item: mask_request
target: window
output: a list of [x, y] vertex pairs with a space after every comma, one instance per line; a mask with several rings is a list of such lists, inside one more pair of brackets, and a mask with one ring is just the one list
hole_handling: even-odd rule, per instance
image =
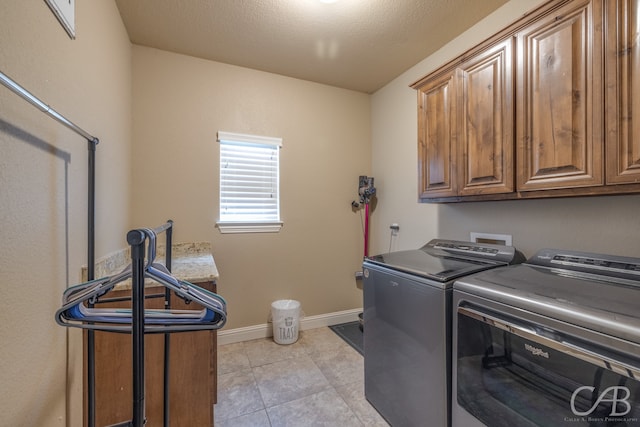
[[279, 151], [281, 147], [282, 139], [278, 138], [239, 134], [224, 132], [218, 132], [218, 140], [220, 144], [220, 210], [217, 225], [221, 232], [226, 233], [259, 232], [278, 232], [281, 227], [279, 199]]

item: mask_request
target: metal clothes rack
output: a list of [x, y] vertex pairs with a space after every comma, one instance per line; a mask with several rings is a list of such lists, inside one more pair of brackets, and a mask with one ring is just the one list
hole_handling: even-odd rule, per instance
[[[145, 425], [144, 400], [144, 336], [145, 332], [144, 319], [144, 300], [150, 298], [165, 297], [164, 305], [165, 309], [170, 309], [171, 303], [171, 289], [165, 288], [165, 294], [155, 294], [145, 295], [144, 288], [144, 276], [145, 242], [151, 233], [155, 236], [165, 231], [165, 265], [168, 271], [171, 272], [172, 256], [172, 242], [173, 222], [170, 218], [167, 222], [153, 229], [140, 229], [132, 230], [127, 233], [127, 243], [131, 246], [132, 290], [132, 326], [131, 330], [132, 338], [133, 384], [133, 416], [131, 420], [109, 426], [110, 427], [141, 427]], [[170, 393], [169, 373], [170, 357], [170, 333], [166, 332], [164, 336], [163, 394], [163, 423], [164, 427], [169, 427], [170, 411], [169, 399]], [[105, 298], [95, 302], [96, 304], [105, 303], [121, 300], [121, 298]], [[95, 385], [95, 377], [92, 381]]]
[[[144, 290], [144, 280], [145, 244], [150, 232], [156, 234], [166, 232], [165, 262], [167, 269], [171, 270], [172, 239], [173, 221], [169, 220], [164, 224], [152, 230], [142, 229], [131, 230], [127, 234], [127, 242], [131, 246], [132, 278], [132, 325], [131, 329], [132, 337], [133, 383], [133, 413], [132, 420], [113, 426], [114, 427], [141, 427], [145, 425], [145, 378], [144, 355], [145, 329], [144, 306], [145, 295]], [[164, 426], [169, 427], [169, 374], [170, 334], [165, 332], [164, 337], [163, 400]], [[171, 291], [165, 287], [165, 308], [170, 309]]]
[[[133, 419], [111, 427], [143, 427], [146, 422], [144, 414], [144, 340], [145, 328], [144, 291], [145, 265], [145, 242], [149, 240], [150, 253], [155, 257], [155, 240], [157, 234], [166, 232], [165, 266], [167, 271], [171, 271], [172, 239], [173, 221], [169, 220], [155, 229], [139, 229], [128, 231], [127, 241], [131, 248], [132, 263], [131, 268], [132, 287], [131, 328], [127, 331], [132, 334], [133, 348]], [[89, 284], [95, 280], [95, 152], [99, 140], [57, 112], [0, 71], [0, 83], [43, 112], [88, 140], [88, 186], [87, 221], [88, 225], [87, 260], [87, 279]], [[164, 425], [169, 426], [169, 354], [170, 332], [176, 332], [209, 329], [217, 329], [223, 326], [226, 321], [226, 304], [223, 299], [216, 299], [218, 305], [211, 306], [221, 317], [206, 321], [211, 323], [205, 326], [189, 324], [160, 328], [158, 332], [163, 332], [165, 345], [164, 352]], [[87, 423], [89, 427], [95, 427], [95, 340], [94, 331], [102, 329], [91, 320], [87, 324]], [[169, 311], [171, 303], [171, 291], [165, 283], [165, 293], [146, 296], [151, 298], [165, 296], [165, 309]], [[98, 303], [117, 300], [108, 298], [99, 301], [97, 296], [87, 301], [88, 308], [92, 308]], [[183, 288], [173, 290], [183, 298], [192, 298], [193, 294], [187, 297]], [[200, 302], [206, 301], [201, 297], [197, 297]], [[153, 262], [150, 256], [149, 263]]]
[[[47, 115], [64, 125], [86, 139], [88, 143], [88, 168], [87, 221], [88, 234], [87, 249], [87, 280], [93, 280], [95, 275], [95, 154], [99, 139], [81, 128], [57, 112], [17, 83], [0, 70], [0, 83]], [[88, 380], [87, 386], [88, 390], [88, 399], [87, 414], [89, 427], [95, 426], [95, 345], [94, 330], [87, 330], [87, 358]]]
[[[119, 273], [73, 286], [64, 290], [62, 306], [56, 311], [56, 321], [62, 326], [74, 327], [111, 332], [128, 333], [132, 335], [133, 407], [132, 419], [112, 425], [111, 427], [143, 427], [145, 423], [145, 384], [144, 350], [146, 333], [163, 333], [165, 338], [164, 381], [164, 425], [169, 426], [169, 333], [219, 329], [226, 323], [226, 301], [220, 296], [188, 282], [180, 280], [171, 275], [166, 265], [171, 265], [171, 231], [174, 223], [170, 220], [156, 229], [144, 228], [128, 231], [127, 241], [131, 249], [131, 264]], [[157, 234], [167, 230], [167, 247], [165, 265], [155, 262]], [[204, 310], [170, 310], [171, 290], [188, 304], [193, 301], [202, 306]], [[131, 279], [131, 297], [103, 297], [119, 283]], [[165, 310], [145, 310], [144, 305], [145, 298], [165, 297]], [[166, 288], [164, 293], [145, 294], [145, 278], [153, 279]], [[93, 308], [94, 304], [113, 302], [123, 300], [131, 300], [131, 308]], [[148, 249], [146, 259], [144, 249]]]

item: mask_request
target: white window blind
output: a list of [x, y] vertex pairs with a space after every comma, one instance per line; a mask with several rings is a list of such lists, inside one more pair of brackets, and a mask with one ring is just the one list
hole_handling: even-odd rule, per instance
[[279, 150], [281, 146], [281, 139], [251, 135], [237, 134], [225, 132], [218, 132], [218, 140], [220, 144], [220, 207], [218, 227], [224, 232], [252, 232], [275, 231], [280, 230], [279, 175]]

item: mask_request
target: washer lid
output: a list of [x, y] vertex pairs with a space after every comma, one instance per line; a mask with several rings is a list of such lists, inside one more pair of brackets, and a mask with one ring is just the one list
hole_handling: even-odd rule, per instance
[[512, 262], [520, 262], [519, 253], [513, 247], [446, 240], [434, 239], [419, 249], [387, 253], [368, 257], [366, 261], [374, 264], [443, 282], [449, 281], [459, 277]]
[[461, 291], [552, 318], [640, 344], [640, 283], [634, 284], [627, 279], [601, 275], [590, 274], [557, 268], [552, 268], [529, 264], [523, 264], [494, 269], [459, 279], [453, 285], [454, 290]]

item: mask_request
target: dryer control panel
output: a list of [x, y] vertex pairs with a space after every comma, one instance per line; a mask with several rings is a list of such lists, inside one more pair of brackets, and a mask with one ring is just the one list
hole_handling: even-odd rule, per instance
[[640, 258], [636, 258], [574, 251], [565, 251], [554, 249], [542, 249], [526, 262], [527, 264], [593, 274], [618, 278], [628, 278], [632, 280], [640, 280]]

